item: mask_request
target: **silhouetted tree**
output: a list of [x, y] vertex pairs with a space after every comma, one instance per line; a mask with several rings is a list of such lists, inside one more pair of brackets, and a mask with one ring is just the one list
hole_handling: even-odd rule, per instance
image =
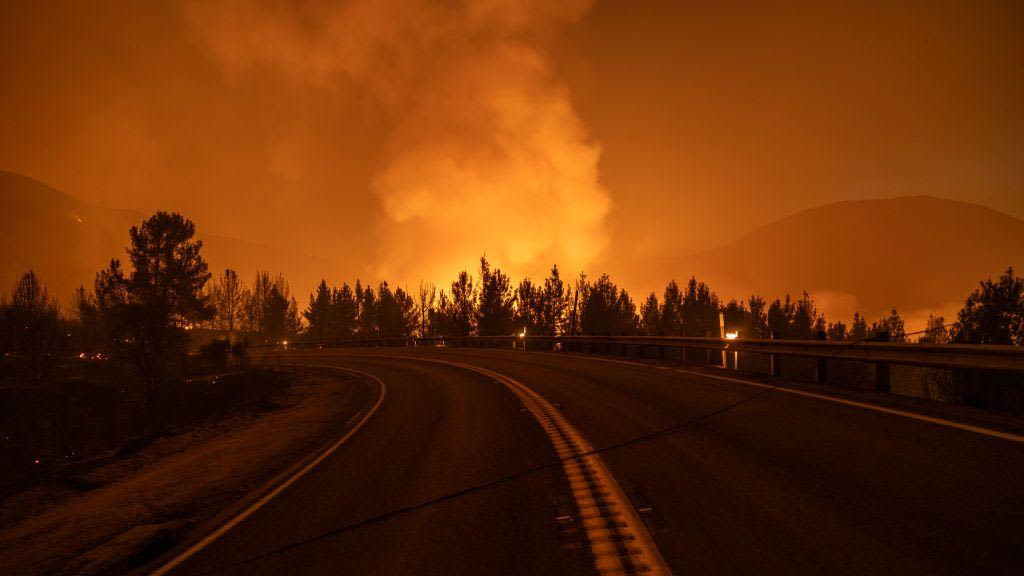
[[206, 263], [200, 254], [202, 242], [194, 240], [195, 224], [176, 213], [158, 212], [130, 230], [129, 260], [133, 270], [126, 276], [118, 259], [112, 260], [110, 266], [97, 275], [95, 289], [99, 311], [118, 350], [133, 361], [148, 383], [147, 405], [152, 408], [158, 396], [160, 381], [164, 378], [170, 361], [184, 353], [187, 342], [185, 328], [198, 319], [206, 318], [212, 311], [201, 293], [210, 276]]
[[717, 297], [710, 289], [708, 285], [691, 277], [682, 300], [683, 333], [687, 336], [701, 336], [718, 335], [719, 327], [718, 317], [719, 305]]
[[444, 290], [440, 290], [437, 307], [432, 309], [429, 314], [430, 330], [432, 335], [441, 337], [454, 335], [453, 307], [447, 294]]
[[262, 334], [268, 341], [274, 342], [294, 337], [301, 328], [296, 300], [289, 297], [287, 284], [273, 283], [266, 297], [264, 310], [262, 314], [263, 321]]
[[436, 288], [434, 284], [421, 281], [419, 287], [417, 294], [417, 307], [419, 327], [419, 337], [425, 337], [432, 336], [430, 329], [430, 315], [435, 305], [437, 294]]
[[661, 307], [659, 313], [660, 324], [658, 332], [667, 336], [676, 336], [683, 335], [685, 330], [684, 326], [683, 311], [683, 296], [677, 283], [673, 279], [666, 287], [663, 294]]
[[381, 282], [377, 292], [378, 296], [376, 305], [378, 332], [381, 338], [399, 338], [411, 336], [416, 326], [415, 302], [401, 287], [392, 292], [387, 282]]
[[751, 326], [751, 333], [749, 337], [765, 339], [770, 338], [770, 332], [768, 324], [765, 300], [761, 296], [753, 295], [748, 298], [748, 307]]
[[818, 314], [815, 304], [806, 291], [804, 291], [800, 299], [795, 302], [789, 324], [789, 329], [786, 337], [798, 339], [814, 339], [818, 331], [824, 331], [824, 318]]
[[586, 274], [581, 272], [567, 296], [567, 303], [566, 326], [562, 332], [569, 335], [578, 335], [583, 333], [582, 323], [581, 322], [583, 305], [586, 300], [590, 287]]
[[660, 311], [660, 305], [655, 293], [651, 292], [640, 308], [640, 329], [645, 335], [656, 336], [660, 334], [662, 325]]
[[964, 307], [958, 314], [958, 321], [953, 334], [953, 340], [960, 343], [1024, 345], [1024, 278], [1016, 277], [1011, 266], [995, 282], [990, 278], [980, 283], [980, 287], [967, 297]]
[[901, 342], [905, 340], [905, 325], [903, 320], [895, 307], [893, 307], [889, 315], [882, 319], [873, 323], [870, 330], [871, 333], [876, 334], [882, 332], [888, 332], [890, 341], [897, 342]]
[[531, 335], [545, 332], [541, 328], [544, 312], [544, 293], [528, 278], [524, 278], [516, 288], [514, 298], [515, 303], [514, 312], [514, 330], [518, 332], [524, 330]]
[[480, 284], [478, 306], [476, 312], [477, 334], [485, 336], [509, 335], [513, 330], [513, 308], [514, 298], [511, 290], [509, 277], [496, 268], [492, 268], [484, 256], [480, 258]]
[[846, 340], [848, 335], [848, 330], [846, 324], [841, 321], [835, 321], [837, 322], [830, 323], [826, 331], [827, 337], [830, 340], [838, 340], [836, 341]]
[[359, 307], [358, 330], [360, 338], [371, 339], [379, 337], [377, 316], [378, 312], [377, 307], [377, 298], [371, 286], [362, 287], [357, 279], [357, 292], [361, 294]]
[[855, 312], [849, 332], [849, 338], [852, 340], [864, 340], [868, 335], [868, 327], [865, 319], [859, 312]]
[[4, 320], [8, 326], [7, 331], [13, 339], [13, 349], [27, 358], [33, 377], [38, 378], [45, 376], [51, 364], [53, 356], [66, 345], [66, 338], [58, 302], [50, 296], [46, 288], [39, 280], [33, 270], [23, 274], [13, 288], [10, 303], [5, 305]]
[[944, 317], [940, 315], [929, 314], [927, 321], [925, 330], [918, 339], [918, 343], [935, 344], [946, 344], [952, 342], [952, 334], [950, 327], [946, 326], [946, 322]]
[[587, 287], [586, 296], [580, 310], [582, 333], [595, 335], [631, 333], [636, 331], [638, 324], [635, 305], [624, 290], [619, 290], [606, 273], [600, 277], [597, 281]]
[[330, 328], [332, 321], [334, 304], [331, 290], [324, 279], [322, 279], [315, 293], [310, 295], [308, 307], [302, 314], [306, 320], [308, 328], [308, 334], [314, 338], [316, 342], [321, 343], [329, 336]]
[[243, 303], [244, 290], [236, 272], [231, 269], [225, 269], [221, 276], [217, 277], [213, 289], [213, 303], [216, 313], [216, 317], [222, 328], [233, 334], [237, 326]]
[[358, 316], [357, 312], [359, 308], [354, 291], [348, 284], [344, 283], [341, 288], [332, 291], [332, 311], [328, 327], [329, 339], [334, 340], [343, 340], [352, 338], [356, 330]]
[[549, 275], [545, 280], [543, 291], [541, 297], [541, 312], [537, 327], [537, 332], [546, 335], [553, 335], [560, 334], [563, 329], [563, 324], [567, 306], [567, 297], [566, 290], [557, 265], [553, 265]]
[[445, 335], [456, 336], [470, 336], [474, 333], [477, 303], [476, 292], [472, 278], [466, 271], [461, 271], [457, 279], [451, 283], [451, 294], [447, 319], [448, 327], [451, 333]]

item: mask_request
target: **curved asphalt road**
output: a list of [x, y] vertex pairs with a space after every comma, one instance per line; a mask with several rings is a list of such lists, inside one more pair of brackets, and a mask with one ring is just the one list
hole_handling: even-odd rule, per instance
[[[559, 466], [241, 564], [278, 546], [556, 460], [551, 442], [515, 396], [499, 382], [466, 369], [414, 359], [418, 357], [474, 364], [516, 379], [550, 401], [596, 449], [708, 414], [763, 389], [652, 365], [642, 366], [563, 354], [464, 349], [426, 350], [380, 348], [289, 353], [288, 360], [353, 368], [376, 375], [388, 385], [386, 400], [360, 431], [319, 466], [237, 526], [173, 570], [172, 574], [591, 574], [595, 570], [565, 474]], [[674, 573], [985, 574], [1019, 573], [1024, 563], [1024, 443], [804, 396], [772, 392], [674, 434], [606, 452], [601, 457], [643, 519], [664, 559]], [[1021, 435], [1020, 422], [963, 409], [859, 393], [844, 398], [937, 416]]]

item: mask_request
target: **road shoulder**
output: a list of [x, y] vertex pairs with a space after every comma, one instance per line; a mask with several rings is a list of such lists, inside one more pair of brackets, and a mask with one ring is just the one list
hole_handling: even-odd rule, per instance
[[0, 532], [0, 565], [17, 574], [98, 573], [129, 569], [197, 532], [233, 505], [272, 481], [277, 476], [321, 449], [328, 439], [337, 436], [375, 395], [367, 383], [339, 372], [301, 370], [295, 383], [284, 392], [275, 411], [231, 419], [159, 440], [126, 461], [121, 460], [91, 471], [84, 480], [97, 486], [29, 517]]

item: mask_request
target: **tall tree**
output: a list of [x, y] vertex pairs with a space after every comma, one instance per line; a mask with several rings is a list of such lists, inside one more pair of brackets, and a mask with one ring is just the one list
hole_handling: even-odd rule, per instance
[[417, 293], [417, 307], [419, 328], [418, 335], [422, 338], [427, 337], [432, 335], [429, 330], [431, 313], [434, 308], [437, 295], [437, 291], [435, 285], [431, 283], [421, 281]]
[[643, 334], [650, 336], [656, 336], [662, 333], [662, 325], [659, 302], [655, 293], [651, 292], [640, 308], [640, 327]]
[[515, 291], [514, 298], [514, 330], [518, 332], [523, 329], [528, 334], [547, 334], [549, 329], [543, 327], [545, 310], [544, 292], [528, 278], [523, 278]]
[[751, 337], [763, 339], [770, 338], [770, 333], [767, 316], [765, 300], [761, 297], [756, 295], [751, 295], [748, 300], [748, 307], [751, 325]]
[[475, 323], [477, 303], [476, 292], [472, 277], [465, 271], [461, 271], [456, 281], [452, 281], [448, 318], [448, 328], [453, 336], [469, 336], [473, 334]]
[[835, 321], [837, 322], [830, 323], [826, 331], [827, 339], [839, 341], [846, 340], [848, 336], [848, 332], [847, 325], [841, 321]]
[[514, 301], [509, 278], [500, 269], [492, 268], [485, 256], [480, 258], [480, 284], [478, 305], [476, 311], [477, 334], [484, 336], [510, 335], [513, 330], [513, 306]]
[[951, 342], [952, 336], [950, 327], [946, 326], [946, 322], [944, 317], [940, 315], [929, 314], [925, 330], [918, 340], [919, 343], [937, 344], [945, 344]]
[[357, 293], [361, 294], [359, 306], [358, 329], [360, 338], [369, 339], [379, 338], [378, 313], [377, 298], [371, 286], [362, 287], [357, 279]]
[[562, 332], [569, 335], [578, 335], [583, 334], [582, 319], [582, 310], [584, 306], [590, 290], [590, 284], [585, 273], [581, 272], [567, 296], [567, 307], [566, 322], [567, 326]]
[[148, 383], [147, 403], [151, 408], [157, 399], [160, 381], [164, 378], [170, 361], [184, 353], [187, 342], [185, 327], [211, 313], [209, 305], [202, 296], [202, 290], [211, 276], [200, 252], [203, 243], [194, 239], [195, 224], [176, 213], [158, 212], [130, 231], [129, 261], [133, 270], [126, 276], [118, 259], [114, 259], [108, 268], [97, 275], [96, 290], [98, 306], [116, 346], [134, 362]]
[[378, 296], [376, 304], [378, 331], [381, 338], [401, 338], [411, 336], [416, 326], [415, 302], [402, 288], [397, 288], [393, 293], [386, 281], [380, 284], [377, 292]]
[[236, 272], [231, 269], [225, 269], [221, 276], [216, 279], [214, 290], [215, 297], [213, 302], [216, 309], [216, 315], [222, 327], [226, 328], [229, 334], [233, 334], [237, 326], [243, 303], [243, 288]]
[[580, 316], [581, 329], [583, 334], [603, 335], [610, 334], [615, 335], [626, 333], [635, 332], [638, 324], [635, 305], [625, 290], [619, 290], [606, 273], [595, 282], [587, 287], [586, 296], [582, 301]]
[[45, 376], [51, 364], [54, 354], [64, 346], [66, 340], [58, 302], [52, 297], [33, 271], [23, 274], [13, 288], [10, 304], [7, 305], [6, 320], [13, 329], [12, 333], [15, 350], [27, 358], [34, 378], [40, 378]]
[[866, 320], [859, 312], [855, 312], [849, 332], [849, 338], [852, 340], [862, 340], [868, 336], [868, 328]]
[[901, 342], [905, 340], [905, 323], [897, 310], [894, 306], [889, 315], [882, 319], [873, 323], [871, 327], [871, 332], [876, 334], [882, 332], [888, 332], [890, 341]]
[[672, 280], [667, 284], [663, 294], [659, 316], [660, 320], [659, 332], [667, 336], [677, 336], [684, 335], [683, 300], [683, 295], [676, 281]]
[[342, 288], [332, 291], [332, 312], [329, 324], [329, 337], [333, 340], [343, 340], [352, 338], [356, 330], [359, 306], [354, 291], [347, 283], [343, 283]]
[[562, 333], [566, 309], [568, 304], [566, 290], [557, 265], [553, 265], [549, 275], [545, 280], [541, 301], [541, 313], [537, 328], [538, 333], [546, 335], [554, 335]]
[[686, 336], [701, 336], [718, 335], [719, 327], [718, 317], [719, 305], [717, 297], [707, 284], [700, 282], [691, 276], [682, 300], [683, 331]]
[[318, 343], [322, 343], [328, 338], [332, 321], [333, 303], [332, 292], [323, 278], [317, 287], [316, 292], [310, 295], [308, 307], [303, 313], [308, 326], [308, 332]]

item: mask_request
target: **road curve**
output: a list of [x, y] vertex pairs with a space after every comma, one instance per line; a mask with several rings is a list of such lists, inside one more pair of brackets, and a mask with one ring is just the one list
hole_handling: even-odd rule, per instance
[[[289, 353], [288, 359], [364, 370], [387, 382], [388, 398], [364, 429], [307, 475], [171, 573], [178, 574], [226, 573], [479, 574], [590, 574], [596, 569], [572, 488], [547, 435], [524, 402], [495, 376], [504, 376], [536, 392], [592, 446], [599, 449], [714, 412], [764, 389], [661, 366], [638, 366], [571, 355], [501, 350], [376, 349]], [[673, 573], [899, 573], [904, 574], [1017, 573], [1024, 558], [1024, 489], [1024, 444], [940, 423], [947, 420], [1015, 436], [1021, 433], [1020, 421], [965, 410], [904, 401], [867, 394], [845, 394], [841, 403], [805, 395], [769, 393], [671, 435], [601, 453], [601, 459], [653, 539], [654, 545]], [[267, 551], [429, 499], [540, 466], [535, 473], [266, 556]], [[422, 360], [440, 360], [480, 368], [483, 372]], [[856, 404], [880, 405], [888, 412], [861, 408]], [[926, 419], [903, 418], [898, 412], [926, 415]]]

